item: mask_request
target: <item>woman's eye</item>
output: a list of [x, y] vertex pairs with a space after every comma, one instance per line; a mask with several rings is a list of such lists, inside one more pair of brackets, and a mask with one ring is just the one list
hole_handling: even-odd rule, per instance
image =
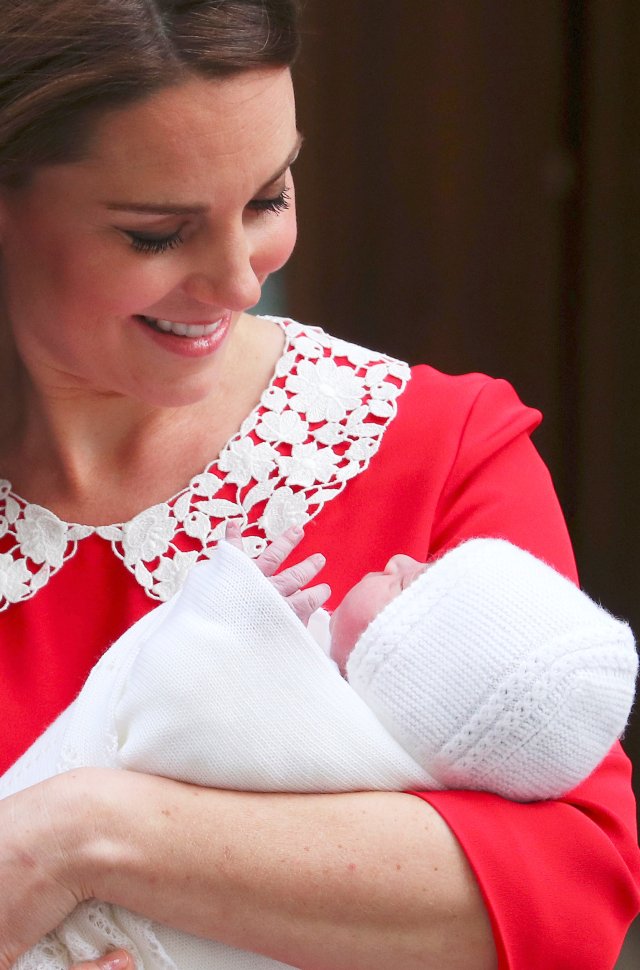
[[289, 191], [286, 187], [279, 195], [273, 198], [261, 199], [254, 199], [249, 204], [249, 208], [258, 212], [268, 212], [279, 213], [290, 208], [291, 202], [291, 196]]
[[181, 245], [183, 241], [182, 230], [179, 230], [174, 233], [164, 236], [154, 236], [127, 231], [127, 234], [131, 240], [132, 248], [137, 252], [157, 255], [176, 248]]
[[[182, 228], [171, 234], [162, 236], [156, 236], [127, 230], [126, 234], [130, 239], [132, 247], [136, 252], [155, 255], [161, 254], [178, 247], [184, 242]], [[252, 200], [248, 206], [251, 210], [262, 213], [279, 213], [290, 208], [291, 198], [289, 190], [285, 188], [277, 197]]]

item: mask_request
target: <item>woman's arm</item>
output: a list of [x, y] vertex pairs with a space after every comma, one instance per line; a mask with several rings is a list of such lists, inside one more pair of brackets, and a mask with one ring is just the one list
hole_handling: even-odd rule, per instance
[[[34, 873], [27, 860], [19, 868], [21, 906], [3, 893], [0, 908], [1, 970], [10, 967], [10, 959], [48, 930], [34, 907], [64, 916], [78, 900], [98, 897], [179, 929], [258, 953], [306, 970], [385, 970], [396, 965], [406, 970], [456, 970], [473, 966], [475, 970], [492, 970], [496, 964], [491, 930], [477, 886], [460, 847], [436, 811], [408, 794], [378, 793], [335, 795], [267, 795], [205, 790], [146, 775], [85, 768], [50, 781], [45, 814], [54, 822], [51, 852]], [[16, 858], [7, 862], [3, 885], [15, 880]], [[50, 903], [41, 902], [41, 877], [46, 877]]]
[[[473, 966], [477, 970], [495, 967], [491, 932], [480, 895], [460, 847], [436, 811], [409, 795], [380, 793], [336, 795], [264, 795], [204, 790], [140, 774], [87, 772], [70, 779], [78, 794], [68, 808], [78, 815], [69, 834], [79, 848], [73, 865], [84, 896], [104, 899], [184, 931], [219, 940], [238, 948], [256, 951], [305, 970], [388, 970], [392, 965], [443, 970]], [[97, 832], [95, 818], [105, 819]]]

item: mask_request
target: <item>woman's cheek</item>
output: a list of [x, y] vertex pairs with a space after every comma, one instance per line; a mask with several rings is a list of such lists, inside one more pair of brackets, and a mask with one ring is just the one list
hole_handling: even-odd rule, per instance
[[118, 315], [135, 315], [158, 303], [179, 286], [184, 274], [181, 260], [171, 259], [171, 253], [166, 256], [146, 256], [132, 252], [130, 259], [121, 261], [118, 269], [114, 272], [110, 270], [102, 284], [97, 280], [95, 290], [105, 294], [110, 305], [108, 309]]
[[297, 224], [294, 202], [289, 209], [277, 216], [271, 216], [272, 224], [265, 235], [261, 238], [252, 258], [253, 270], [259, 278], [264, 278], [280, 269], [286, 264], [294, 249], [297, 237]]

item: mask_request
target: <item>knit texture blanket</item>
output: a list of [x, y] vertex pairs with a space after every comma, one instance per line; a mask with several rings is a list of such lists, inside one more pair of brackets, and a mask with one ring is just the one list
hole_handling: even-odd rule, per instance
[[[208, 563], [195, 566], [180, 594], [142, 619], [106, 652], [92, 672], [78, 698], [0, 780], [0, 798], [74, 766], [100, 766], [145, 771], [208, 787], [273, 792], [441, 789], [453, 780], [461, 787], [491, 787], [491, 774], [498, 766], [517, 797], [541, 797], [517, 786], [531, 768], [552, 775], [551, 787], [568, 788], [595, 767], [624, 727], [632, 701], [636, 662], [631, 633], [553, 571], [520, 550], [497, 540], [472, 540], [442, 558], [420, 579], [420, 634], [373, 637], [371, 652], [359, 643], [350, 663], [350, 685], [250, 559], [223, 542]], [[15, 964], [16, 970], [62, 970], [122, 945], [144, 970], [260, 970], [285, 964], [160, 926], [113, 905], [91, 900], [78, 907], [70, 917]], [[514, 712], [538, 696], [538, 709], [513, 735]], [[503, 767], [505, 749], [514, 767], [515, 781]], [[391, 629], [404, 594], [390, 607]], [[562, 745], [577, 734], [583, 736], [567, 753]], [[521, 751], [531, 749], [530, 764], [518, 760]], [[580, 701], [571, 700], [578, 682]], [[531, 607], [522, 612], [523, 595]]]

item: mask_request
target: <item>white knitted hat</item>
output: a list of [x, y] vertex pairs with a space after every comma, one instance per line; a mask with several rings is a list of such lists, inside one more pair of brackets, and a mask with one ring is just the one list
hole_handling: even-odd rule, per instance
[[555, 797], [573, 788], [595, 768], [625, 728], [633, 701], [638, 662], [631, 629], [592, 601], [572, 583], [533, 556], [501, 539], [473, 539], [442, 556], [376, 617], [361, 636], [347, 663], [347, 679], [387, 728], [420, 764], [444, 787], [490, 790], [516, 800]]

